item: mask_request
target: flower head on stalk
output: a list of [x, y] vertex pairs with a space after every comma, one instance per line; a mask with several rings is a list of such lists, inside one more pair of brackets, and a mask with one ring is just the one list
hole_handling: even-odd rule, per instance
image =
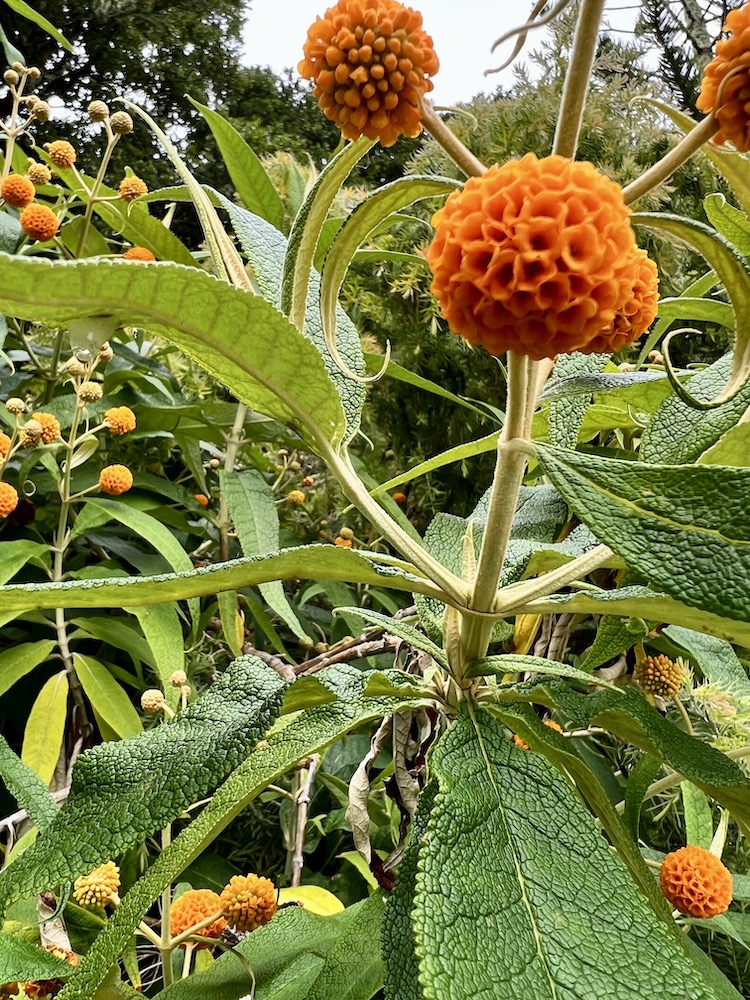
[[729, 36], [717, 42], [714, 58], [706, 67], [702, 81], [700, 94], [696, 104], [699, 109], [706, 112], [714, 112], [719, 128], [713, 139], [716, 144], [731, 142], [739, 152], [750, 152], [750, 2], [746, 2], [743, 6], [731, 11], [723, 27]]

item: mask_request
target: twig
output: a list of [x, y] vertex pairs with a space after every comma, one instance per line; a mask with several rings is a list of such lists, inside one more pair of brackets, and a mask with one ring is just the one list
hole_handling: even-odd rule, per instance
[[395, 651], [402, 642], [399, 638], [385, 634], [382, 638], [372, 640], [363, 638], [351, 640], [342, 648], [336, 647], [295, 667], [294, 670], [295, 674], [312, 674], [332, 664], [348, 662]]
[[[29, 818], [26, 809], [22, 809], [1, 819], [0, 820], [0, 830], [6, 827], [10, 829], [17, 824]], [[70, 786], [51, 793], [54, 800], [59, 803], [65, 800], [68, 796], [70, 792]]]
[[310, 757], [304, 782], [301, 787], [297, 800], [296, 832], [294, 854], [292, 860], [292, 887], [298, 887], [301, 883], [302, 870], [304, 866], [304, 842], [313, 782], [320, 760], [320, 756], [316, 754]]

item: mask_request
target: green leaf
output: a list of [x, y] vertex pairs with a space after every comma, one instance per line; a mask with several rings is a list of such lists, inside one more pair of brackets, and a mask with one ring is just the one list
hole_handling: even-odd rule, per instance
[[[449, 400], [486, 418], [489, 414], [469, 400], [452, 393], [441, 385], [417, 374], [389, 359], [385, 376], [405, 383], [429, 393]], [[383, 355], [375, 353], [365, 353], [364, 358], [368, 372], [373, 373], [380, 372], [383, 366]]]
[[73, 657], [76, 672], [85, 693], [95, 711], [116, 734], [123, 739], [136, 736], [144, 730], [139, 716], [123, 688], [119, 685], [105, 665], [90, 657], [74, 652]]
[[224, 637], [234, 657], [242, 655], [244, 636], [244, 620], [240, 614], [238, 596], [236, 591], [226, 591], [217, 595], [217, 600], [221, 624]]
[[40, 664], [46, 661], [56, 647], [56, 643], [51, 640], [37, 640], [39, 641], [24, 644], [4, 650], [0, 655], [0, 696], [9, 690], [15, 683], [34, 669]]
[[509, 674], [528, 672], [541, 675], [562, 677], [582, 681], [588, 685], [594, 684], [620, 693], [622, 689], [599, 678], [594, 678], [591, 674], [567, 664], [537, 656], [516, 654], [510, 654], [499, 656], [492, 656], [479, 660], [470, 667], [467, 673], [468, 677], [477, 677], [491, 675], [503, 676]]
[[699, 846], [706, 850], [710, 849], [713, 836], [713, 826], [711, 810], [708, 798], [702, 790], [688, 781], [683, 781], [680, 786], [685, 824], [686, 844]]
[[0, 735], [0, 777], [8, 790], [18, 803], [20, 808], [26, 809], [30, 820], [41, 830], [48, 828], [58, 812], [57, 807], [45, 784], [41, 780], [35, 771], [22, 762], [10, 747], [4, 738]]
[[729, 428], [718, 440], [714, 445], [700, 455], [697, 460], [699, 464], [718, 465], [740, 467], [750, 467], [750, 424], [743, 423]]
[[734, 331], [734, 312], [731, 305], [722, 301], [705, 298], [694, 298], [686, 296], [661, 299], [659, 303], [659, 320], [671, 323], [677, 320], [686, 321], [699, 321], [713, 323]]
[[459, 182], [445, 178], [408, 176], [379, 188], [358, 205], [345, 221], [335, 238], [323, 264], [320, 295], [320, 308], [325, 339], [329, 347], [336, 344], [336, 327], [338, 299], [347, 272], [359, 247], [384, 219], [419, 200], [446, 195], [464, 186]]
[[746, 498], [750, 483], [750, 470], [703, 466], [657, 466], [611, 459], [538, 445], [537, 454], [545, 472], [586, 525], [630, 565], [675, 598], [718, 615], [750, 622], [750, 518]]
[[630, 771], [625, 788], [625, 804], [623, 820], [632, 835], [634, 842], [639, 841], [640, 815], [644, 798], [649, 787], [654, 780], [661, 767], [660, 761], [655, 757], [644, 753], [639, 758], [636, 764]]
[[645, 638], [649, 631], [648, 627], [641, 618], [623, 618], [606, 615], [600, 619], [595, 640], [582, 665], [582, 670], [591, 671], [617, 657], [628, 650], [639, 640]]
[[[720, 437], [736, 424], [750, 404], [750, 386], [746, 386], [730, 401], [712, 410], [704, 411], [691, 407], [675, 395], [670, 396], [657, 410], [643, 437], [640, 455], [643, 460], [650, 463], [659, 462], [681, 464], [693, 461], [718, 441]], [[716, 397], [729, 378], [732, 364], [731, 355], [727, 355], [683, 383], [689, 392], [700, 401], [709, 401]]]
[[694, 630], [673, 625], [664, 630], [668, 638], [687, 651], [690, 657], [697, 665], [704, 679], [724, 689], [750, 697], [750, 680], [745, 669], [729, 643]]
[[[589, 405], [589, 398], [576, 396], [550, 402], [548, 417], [548, 436], [551, 443], [556, 445], [575, 448], [584, 417]], [[577, 352], [570, 355], [563, 355], [559, 357], [554, 370], [554, 375], [548, 384], [545, 392], [552, 394], [566, 384], [570, 378], [601, 372], [609, 360], [609, 355], [597, 354], [585, 355]]]
[[[220, 472], [221, 491], [227, 503], [230, 516], [234, 524], [243, 554], [247, 557], [262, 555], [275, 551], [279, 546], [279, 521], [275, 495], [263, 475], [257, 470], [250, 469], [239, 472]], [[281, 582], [274, 581], [259, 585], [261, 594], [268, 605], [285, 623], [298, 638], [304, 637], [305, 633], [284, 592]]]
[[189, 101], [202, 115], [209, 126], [216, 142], [232, 182], [245, 208], [264, 219], [281, 231], [284, 217], [284, 206], [259, 158], [231, 124], [215, 111], [188, 96]]
[[68, 978], [73, 972], [72, 966], [44, 951], [36, 945], [20, 937], [0, 932], [0, 983], [4, 984], [19, 981], [31, 981], [58, 978]]
[[617, 857], [613, 856], [568, 782], [542, 756], [513, 748], [501, 724], [482, 714], [476, 721], [463, 716], [436, 745], [430, 759], [440, 790], [430, 817], [426, 842], [420, 854], [413, 921], [423, 989], [430, 1000], [464, 1000], [468, 996], [487, 996], [498, 1000], [614, 997], [625, 1000], [664, 996], [714, 1000], [714, 994], [698, 981], [675, 934], [652, 913]]
[[19, 539], [0, 543], [0, 583], [4, 584], [15, 576], [17, 572], [29, 562], [33, 562], [43, 567], [48, 563], [48, 550], [46, 545], [27, 539]]
[[3, 906], [55, 884], [68, 882], [117, 855], [176, 818], [189, 805], [207, 796], [249, 753], [266, 732], [281, 706], [284, 683], [275, 671], [251, 656], [236, 660], [216, 684], [178, 716], [132, 739], [102, 744], [81, 755], [74, 769], [71, 793], [48, 832], [14, 862], [12, 874], [0, 873], [0, 902]]
[[198, 270], [164, 263], [139, 266], [127, 261], [55, 263], [37, 258], [1, 257], [0, 262], [0, 310], [17, 317], [59, 323], [104, 314], [130, 326], [139, 324], [162, 334], [227, 387], [239, 400], [259, 411], [291, 425], [305, 435], [338, 443], [347, 429], [341, 402], [318, 351], [265, 299], [241, 291]]
[[420, 797], [417, 812], [412, 821], [403, 857], [396, 869], [395, 885], [387, 904], [382, 936], [382, 949], [385, 966], [385, 1000], [423, 1000], [424, 995], [419, 980], [419, 967], [415, 950], [415, 937], [411, 917], [415, 894], [419, 855], [425, 841], [430, 815], [438, 789], [437, 782], [432, 781], [425, 788]]
[[308, 302], [308, 291], [311, 273], [314, 269], [315, 253], [324, 223], [341, 186], [359, 161], [375, 143], [363, 136], [355, 142], [348, 142], [329, 162], [306, 197], [293, 223], [283, 269], [281, 307], [296, 327], [303, 328]]
[[176, 671], [185, 671], [185, 655], [183, 631], [176, 604], [170, 603], [135, 607], [129, 610], [137, 619], [150, 648], [153, 659], [153, 665], [168, 704], [174, 709], [177, 704], [180, 694], [170, 683], [170, 677]]
[[750, 257], [750, 221], [745, 213], [731, 206], [723, 195], [717, 193], [706, 197], [702, 205], [709, 220], [716, 230], [736, 248], [744, 257]]
[[392, 698], [363, 699], [364, 675], [358, 679], [352, 671], [346, 695], [341, 687], [341, 700], [282, 722], [228, 778], [205, 808], [168, 848], [159, 855], [136, 885], [127, 893], [90, 950], [60, 1000], [88, 1000], [130, 939], [139, 922], [164, 889], [176, 881], [179, 875], [264, 788], [284, 774], [300, 760], [314, 753], [319, 753], [354, 727], [381, 718], [409, 705]]
[[65, 37], [49, 20], [23, 0], [4, 0], [5, 4], [23, 17], [31, 21], [48, 34], [64, 48], [71, 52], [73, 51], [71, 43]]
[[66, 671], [64, 670], [49, 678], [40, 691], [31, 709], [25, 727], [21, 758], [22, 762], [37, 774], [45, 786], [49, 786], [57, 766], [64, 737], [66, 725], [69, 685]]
[[311, 545], [288, 549], [265, 556], [240, 559], [182, 573], [145, 577], [100, 579], [41, 584], [10, 585], [0, 589], [3, 609], [7, 612], [62, 607], [98, 608], [139, 606], [203, 596], [212, 596], [223, 590], [236, 590], [273, 580], [308, 578], [370, 584], [439, 597], [441, 593], [429, 581], [407, 572], [368, 552], [349, 550], [330, 545]]
[[[297, 907], [280, 910], [271, 922], [248, 936], [236, 949], [251, 965], [255, 979], [254, 1000], [331, 1000], [335, 997], [347, 1000], [369, 1000], [382, 985], [382, 967], [376, 946], [379, 937], [384, 907], [382, 895], [377, 894], [334, 915], [323, 917]], [[204, 974], [185, 979], [159, 994], [159, 1000], [202, 1000], [209, 996], [214, 1000], [238, 1000], [247, 995], [250, 987], [247, 971], [233, 955], [227, 954], [218, 959]]]

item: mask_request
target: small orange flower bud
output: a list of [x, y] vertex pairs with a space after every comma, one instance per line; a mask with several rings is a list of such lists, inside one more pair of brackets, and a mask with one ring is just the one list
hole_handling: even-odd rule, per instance
[[17, 507], [19, 500], [18, 492], [9, 484], [4, 482], [0, 482], [0, 519], [9, 516]]
[[41, 186], [49, 183], [52, 179], [52, 173], [46, 165], [35, 162], [30, 162], [28, 166], [27, 173], [28, 179], [36, 186]]
[[[221, 897], [211, 890], [203, 889], [186, 891], [173, 902], [170, 912], [170, 933], [172, 937], [177, 937], [205, 919], [222, 910], [223, 906]], [[197, 932], [201, 937], [216, 938], [221, 936], [227, 923], [223, 916], [219, 918]], [[200, 945], [198, 947], [208, 947], [208, 945]]]
[[134, 430], [136, 426], [136, 417], [132, 410], [127, 407], [124, 406], [111, 408], [104, 413], [104, 422], [111, 433], [117, 436], [121, 436]]
[[132, 488], [134, 480], [132, 472], [127, 467], [120, 465], [108, 466], [101, 470], [99, 478], [99, 485], [102, 492], [112, 496], [118, 496], [128, 491]]
[[7, 434], [0, 432], [0, 459], [5, 459], [7, 456], [10, 449], [11, 442], [11, 438]]
[[293, 506], [300, 506], [304, 504], [306, 500], [306, 497], [303, 491], [299, 490], [292, 490], [287, 495], [287, 499]]
[[207, 508], [209, 505], [209, 498], [204, 494], [200, 493], [194, 495], [194, 498], [202, 507]]
[[45, 144], [45, 148], [54, 165], [61, 169], [69, 169], [76, 161], [77, 156], [74, 148], [71, 143], [65, 140], [57, 140], [50, 143]]
[[223, 890], [220, 897], [225, 915], [230, 925], [240, 932], [250, 932], [269, 922], [277, 911], [276, 888], [271, 880], [251, 873], [246, 876], [233, 876]]
[[394, 492], [391, 497], [394, 502], [401, 507], [405, 507], [408, 501], [408, 497], [402, 492]]
[[37, 421], [41, 428], [40, 436], [43, 443], [48, 444], [60, 439], [61, 435], [61, 425], [57, 418], [52, 414], [41, 412], [34, 412], [31, 419]]
[[679, 657], [675, 662], [662, 654], [655, 656], [648, 656], [636, 663], [634, 670], [634, 677], [645, 693], [665, 698], [672, 697], [678, 693], [684, 684], [686, 669], [684, 661]]
[[453, 193], [432, 220], [437, 232], [426, 257], [435, 277], [431, 287], [452, 330], [496, 356], [511, 350], [534, 359], [551, 358], [562, 352], [615, 352], [646, 332], [658, 311], [658, 277], [656, 266], [636, 244], [621, 188], [589, 164], [554, 155], [541, 159], [529, 153], [520, 160], [491, 168], [483, 176], [469, 179], [462, 190]]
[[299, 75], [314, 82], [313, 93], [325, 115], [337, 125], [346, 139], [355, 140], [363, 135], [386, 146], [394, 145], [400, 135], [416, 138], [422, 131], [419, 101], [434, 88], [431, 78], [440, 68], [431, 37], [424, 32], [420, 13], [393, 0], [339, 0], [308, 29], [303, 59], [298, 66]]
[[334, 540], [334, 545], [339, 547], [352, 548], [353, 543], [351, 539], [348, 539], [341, 536], [337, 536]]
[[665, 896], [676, 909], [695, 918], [710, 918], [725, 912], [731, 903], [733, 890], [731, 873], [717, 857], [701, 847], [690, 845], [666, 855], [660, 870], [660, 886]]
[[32, 239], [41, 242], [46, 242], [50, 240], [57, 234], [59, 227], [59, 220], [52, 210], [46, 206], [35, 204], [30, 204], [22, 211], [19, 221], [24, 232]]
[[[512, 734], [512, 740], [514, 745], [523, 750], [529, 750], [530, 748], [526, 741], [517, 734]], [[563, 729], [554, 719], [544, 720], [544, 725], [551, 729], [552, 729], [561, 734], [565, 731]]]
[[12, 173], [5, 178], [0, 186], [0, 193], [4, 201], [13, 208], [24, 208], [34, 200], [35, 194], [35, 189], [33, 183], [28, 178], [18, 174]]
[[148, 248], [137, 246], [132, 246], [121, 256], [126, 260], [133, 260], [149, 262], [157, 260], [155, 256]]
[[136, 176], [131, 176], [123, 179], [119, 185], [119, 194], [122, 199], [129, 202], [148, 193], [148, 188], [145, 182], [140, 178]]
[[718, 145], [730, 141], [739, 152], [750, 152], [750, 1], [729, 13], [722, 30], [729, 36], [717, 42], [713, 59], [705, 68], [700, 95], [695, 105], [704, 112], [714, 111], [719, 127], [712, 140]]

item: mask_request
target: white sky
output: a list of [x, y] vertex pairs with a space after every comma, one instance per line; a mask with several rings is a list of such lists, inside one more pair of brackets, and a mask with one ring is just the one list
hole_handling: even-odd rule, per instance
[[[441, 65], [431, 98], [436, 105], [447, 104], [469, 99], [482, 91], [491, 92], [500, 84], [509, 85], [512, 81], [512, 68], [503, 74], [484, 77], [483, 71], [504, 61], [512, 50], [513, 41], [506, 43], [491, 56], [489, 49], [496, 38], [525, 21], [532, 4], [529, 0], [410, 0], [406, 4], [422, 11], [425, 31], [432, 36]], [[302, 55], [302, 48], [309, 25], [333, 3], [326, 0], [253, 0], [245, 30], [245, 60], [250, 65], [270, 65], [277, 73], [289, 67], [295, 68]], [[633, 8], [637, 0], [608, 0], [608, 19], [613, 27], [629, 27], [634, 17]], [[543, 35], [541, 30], [530, 34], [527, 44], [532, 48]]]

